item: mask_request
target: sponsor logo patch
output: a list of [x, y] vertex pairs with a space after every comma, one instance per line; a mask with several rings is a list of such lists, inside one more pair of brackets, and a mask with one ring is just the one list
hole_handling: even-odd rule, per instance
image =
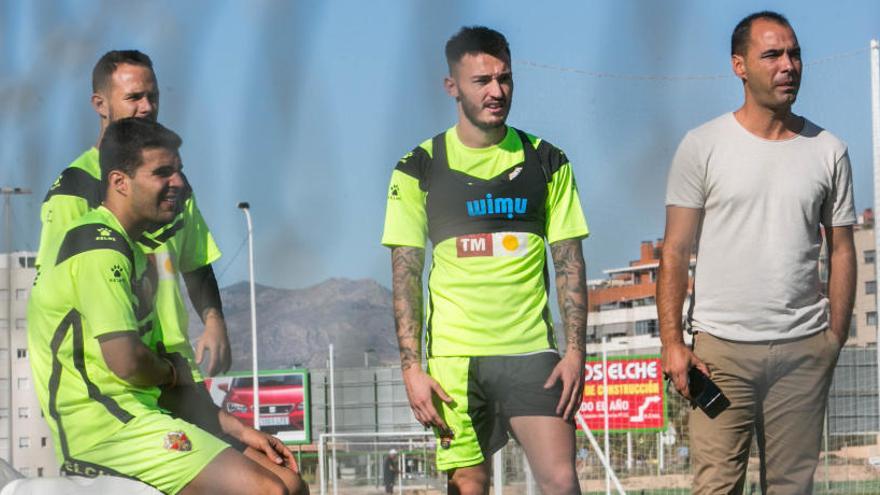
[[467, 212], [470, 217], [492, 216], [499, 215], [512, 219], [516, 216], [526, 214], [528, 198], [493, 197], [493, 194], [486, 194], [484, 198], [466, 201]]
[[488, 256], [503, 257], [522, 257], [527, 253], [528, 243], [528, 234], [523, 232], [501, 232], [489, 234], [475, 234], [456, 237], [457, 257], [484, 257]]
[[192, 443], [183, 431], [173, 431], [166, 434], [164, 441], [164, 448], [168, 450], [172, 450], [184, 452], [191, 451], [192, 449]]

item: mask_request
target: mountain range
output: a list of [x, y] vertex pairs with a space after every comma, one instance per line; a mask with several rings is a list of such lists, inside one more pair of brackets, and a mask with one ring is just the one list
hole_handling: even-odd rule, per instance
[[[370, 366], [400, 363], [393, 320], [391, 291], [372, 280], [356, 280], [333, 278], [316, 285], [301, 289], [282, 289], [259, 285], [255, 287], [257, 315], [258, 360], [260, 369], [276, 369], [296, 367], [323, 368], [328, 366], [329, 344], [334, 344], [335, 366], [340, 367], [364, 366], [365, 354]], [[221, 289], [221, 295], [232, 352], [232, 371], [251, 370], [251, 342], [250, 297], [248, 282], [241, 282]], [[190, 307], [190, 336], [194, 344], [204, 329], [201, 321]]]
[[[334, 344], [335, 367], [363, 367], [366, 361], [370, 366], [399, 364], [398, 346], [394, 327], [391, 291], [372, 279], [353, 280], [342, 278], [332, 278], [313, 286], [300, 289], [282, 289], [256, 284], [258, 357], [260, 369], [288, 369], [293, 367], [328, 368], [329, 344]], [[241, 282], [221, 289], [221, 295], [232, 351], [232, 371], [246, 371], [251, 369], [251, 347], [250, 299], [248, 282]], [[190, 306], [190, 337], [194, 344], [203, 330], [202, 323]], [[556, 323], [557, 342], [564, 342], [560, 323]]]

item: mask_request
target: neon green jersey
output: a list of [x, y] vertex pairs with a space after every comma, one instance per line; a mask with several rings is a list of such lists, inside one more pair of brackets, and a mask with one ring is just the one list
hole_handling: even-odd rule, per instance
[[[154, 231], [145, 234], [138, 240], [142, 250], [148, 255], [148, 265], [157, 272], [159, 281], [154, 304], [157, 315], [154, 336], [157, 341], [161, 340], [170, 352], [179, 352], [189, 360], [196, 381], [201, 381], [202, 377], [199, 372], [188, 337], [188, 314], [180, 289], [179, 274], [192, 271], [217, 261], [221, 254], [196, 203], [195, 197], [190, 193], [184, 203], [182, 210], [173, 221]], [[53, 184], [47, 194], [41, 209], [42, 230], [36, 264], [39, 273], [43, 265], [51, 266], [55, 260], [51, 259], [57, 251], [64, 234], [71, 224], [90, 210], [99, 206], [103, 195], [98, 150], [93, 147], [86, 151], [67, 167]]]
[[123, 380], [111, 371], [104, 360], [98, 337], [119, 332], [139, 332], [143, 341], [150, 341], [151, 299], [149, 284], [142, 281], [146, 263], [143, 253], [128, 237], [116, 218], [105, 207], [99, 207], [73, 222], [59, 244], [54, 265], [44, 264], [28, 301], [28, 349], [37, 395], [54, 437], [59, 463], [107, 438], [136, 416], [157, 410], [158, 387], [136, 387]]
[[[429, 356], [472, 356], [522, 354], [556, 347], [549, 309], [545, 243], [588, 236], [588, 232], [570, 165], [563, 152], [538, 138], [509, 128], [506, 136], [498, 145], [478, 149], [465, 147], [458, 138], [454, 127], [432, 140], [427, 140], [402, 159], [391, 175], [382, 243], [387, 246], [407, 246], [424, 248], [430, 236], [433, 246], [427, 306], [427, 347]], [[436, 139], [442, 139], [444, 160], [436, 159], [434, 146]], [[526, 153], [523, 138], [534, 148]]]

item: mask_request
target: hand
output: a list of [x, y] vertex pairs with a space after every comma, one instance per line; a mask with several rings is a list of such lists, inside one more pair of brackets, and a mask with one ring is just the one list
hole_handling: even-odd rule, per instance
[[711, 377], [711, 373], [705, 363], [695, 356], [689, 347], [682, 342], [677, 342], [672, 344], [663, 345], [661, 351], [661, 366], [665, 375], [671, 378], [676, 389], [685, 399], [692, 400], [689, 392], [688, 383], [688, 373], [691, 367], [697, 367], [706, 377]]
[[174, 381], [173, 386], [189, 386], [194, 384], [192, 373], [189, 363], [180, 353], [174, 352], [171, 353], [167, 352], [163, 342], [159, 341], [156, 345], [158, 355], [169, 363], [173, 369]]
[[438, 413], [433, 402], [433, 395], [436, 395], [439, 399], [448, 404], [453, 401], [437, 382], [419, 367], [413, 366], [403, 371], [403, 377], [409, 402], [416, 419], [425, 427], [435, 427], [441, 430], [448, 430], [447, 426]]
[[569, 350], [554, 368], [544, 385], [545, 390], [552, 388], [558, 380], [562, 381], [563, 388], [559, 402], [556, 409], [556, 414], [563, 414], [563, 419], [568, 420], [578, 411], [583, 398], [584, 375], [585, 369], [585, 357], [583, 351]]
[[196, 350], [195, 359], [200, 366], [206, 355], [209, 355], [208, 366], [206, 371], [209, 376], [213, 376], [228, 371], [231, 365], [231, 354], [226, 325], [223, 317], [216, 311], [208, 310], [204, 322], [205, 330], [196, 343], [195, 352]]
[[272, 461], [276, 464], [285, 466], [298, 474], [299, 470], [294, 455], [281, 440], [276, 437], [246, 426], [241, 433], [239, 440], [252, 449], [262, 452]]

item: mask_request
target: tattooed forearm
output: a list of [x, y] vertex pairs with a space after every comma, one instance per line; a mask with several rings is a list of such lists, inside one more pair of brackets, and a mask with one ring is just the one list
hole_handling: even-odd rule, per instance
[[580, 239], [569, 239], [552, 243], [550, 247], [554, 266], [559, 307], [563, 320], [567, 344], [567, 351], [576, 350], [585, 353], [587, 316], [587, 295], [585, 265]]
[[423, 294], [422, 280], [425, 252], [423, 248], [407, 247], [393, 247], [392, 252], [392, 273], [393, 303], [395, 324], [399, 346], [402, 370], [406, 370], [414, 366], [419, 367], [421, 363], [422, 292]]

